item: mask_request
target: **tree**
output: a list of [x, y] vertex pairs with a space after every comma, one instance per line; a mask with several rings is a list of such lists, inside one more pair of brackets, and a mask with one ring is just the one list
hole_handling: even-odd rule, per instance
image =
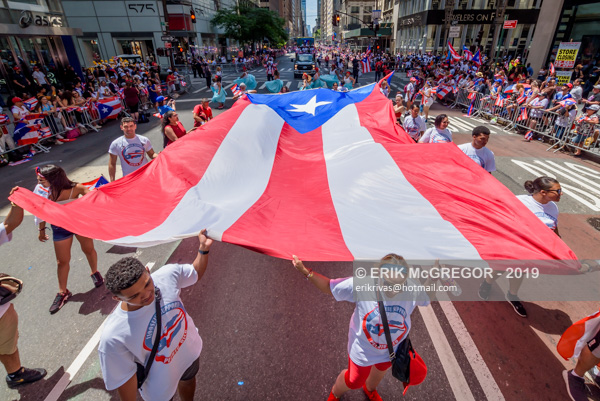
[[266, 38], [270, 43], [279, 45], [286, 42], [289, 37], [283, 27], [285, 23], [283, 19], [278, 17], [276, 13], [264, 8], [249, 7], [243, 4], [233, 7], [219, 10], [211, 20], [211, 24], [224, 29], [226, 37], [237, 40], [240, 44], [248, 44], [257, 42], [261, 42]]
[[321, 30], [319, 29], [318, 29], [314, 31], [313, 37], [316, 39], [320, 39], [321, 34]]

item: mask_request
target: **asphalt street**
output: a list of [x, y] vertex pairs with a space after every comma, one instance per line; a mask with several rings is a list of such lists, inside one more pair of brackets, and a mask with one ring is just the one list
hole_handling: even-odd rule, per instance
[[[211, 249], [208, 271], [199, 283], [183, 291], [183, 300], [204, 341], [196, 393], [197, 400], [325, 400], [338, 372], [347, 366], [347, 332], [353, 304], [339, 303], [310, 286], [293, 267], [290, 261], [273, 258], [231, 244], [217, 243]], [[403, 398], [401, 384], [388, 374], [378, 389], [384, 400], [567, 400], [561, 370], [574, 366], [557, 355], [556, 344], [563, 331], [573, 322], [597, 310], [596, 302], [527, 302], [528, 319], [518, 317], [507, 302], [440, 302], [413, 312], [411, 334], [413, 344], [428, 365], [428, 377], [422, 385], [411, 387]], [[47, 368], [49, 374], [43, 381], [13, 391], [0, 384], [0, 400], [119, 400], [115, 392], [105, 391], [97, 355], [97, 339], [101, 325], [116, 304], [104, 288], [93, 289], [85, 256], [74, 242], [69, 287], [75, 296], [54, 316], [47, 312], [57, 291], [55, 259], [51, 242], [39, 243], [32, 216], [27, 215], [12, 242], [0, 248], [0, 270], [25, 280], [25, 287], [14, 303], [19, 314], [20, 350], [23, 366]], [[515, 194], [524, 194], [523, 181], [544, 174], [556, 176], [566, 190], [560, 204], [559, 225], [562, 237], [580, 258], [600, 259], [599, 233], [586, 221], [600, 212], [600, 167], [596, 162], [545, 151], [548, 146], [538, 142], [525, 143], [521, 136], [508, 133], [494, 126], [488, 147], [495, 153], [497, 170], [493, 175]], [[60, 164], [74, 181], [87, 181], [107, 172], [109, 142], [122, 134], [114, 121], [97, 133], [90, 133], [71, 143], [53, 147], [49, 153], [36, 155], [30, 163], [0, 169], [0, 211], [7, 211], [6, 195], [15, 184], [32, 190], [36, 181], [34, 167], [50, 163]], [[126, 248], [95, 241], [101, 273], [122, 256], [135, 256], [155, 270], [167, 263], [191, 263], [197, 250], [197, 239], [192, 238], [175, 243], [149, 248]], [[472, 127], [488, 123], [463, 116], [462, 112], [434, 104], [431, 114], [448, 113], [456, 144], [469, 141]], [[203, 97], [210, 97], [203, 79], [195, 79], [189, 93], [177, 99], [177, 110], [186, 129], [192, 128], [192, 109]], [[331, 278], [352, 275], [351, 263], [306, 263], [310, 267]], [[163, 150], [158, 118], [152, 118], [150, 123], [138, 125], [138, 133], [147, 136], [158, 150]], [[293, 67], [286, 56], [279, 59], [280, 76], [293, 91], [301, 80], [293, 80]], [[257, 78], [259, 93], [265, 93], [266, 72], [262, 68], [251, 71]], [[408, 81], [404, 73], [394, 75], [391, 98]], [[347, 393], [342, 400], [367, 400], [361, 390]], [[374, 72], [362, 76], [359, 83], [371, 83]], [[226, 74], [222, 79], [227, 87], [236, 74]], [[590, 395], [598, 398], [598, 388], [589, 385]], [[217, 116], [231, 106], [231, 98], [223, 111], [212, 110]]]

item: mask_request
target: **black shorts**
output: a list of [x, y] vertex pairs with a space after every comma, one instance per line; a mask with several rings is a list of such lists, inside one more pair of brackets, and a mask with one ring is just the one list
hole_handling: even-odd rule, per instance
[[188, 381], [194, 379], [199, 370], [199, 358], [193, 362], [183, 374], [180, 380], [181, 381]]
[[137, 113], [139, 109], [139, 103], [134, 104], [136, 105], [128, 105], [127, 107], [129, 108], [130, 112], [135, 113]]

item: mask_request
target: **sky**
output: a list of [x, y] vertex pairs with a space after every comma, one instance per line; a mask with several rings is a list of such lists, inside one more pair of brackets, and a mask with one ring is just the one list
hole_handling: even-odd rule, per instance
[[306, 24], [311, 26], [311, 30], [315, 25], [315, 21], [317, 17], [318, 12], [317, 11], [317, 0], [306, 0], [306, 8], [307, 8], [306, 12], [307, 16], [306, 17], [307, 21]]

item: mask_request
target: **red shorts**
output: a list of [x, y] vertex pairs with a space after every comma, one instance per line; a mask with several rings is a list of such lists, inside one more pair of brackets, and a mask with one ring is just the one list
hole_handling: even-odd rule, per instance
[[379, 363], [374, 365], [366, 366], [362, 366], [356, 365], [348, 356], [348, 369], [345, 374], [345, 382], [347, 386], [351, 389], [358, 389], [362, 387], [365, 383], [373, 366], [377, 369], [381, 371], [385, 371], [391, 367], [391, 362], [387, 362]]

